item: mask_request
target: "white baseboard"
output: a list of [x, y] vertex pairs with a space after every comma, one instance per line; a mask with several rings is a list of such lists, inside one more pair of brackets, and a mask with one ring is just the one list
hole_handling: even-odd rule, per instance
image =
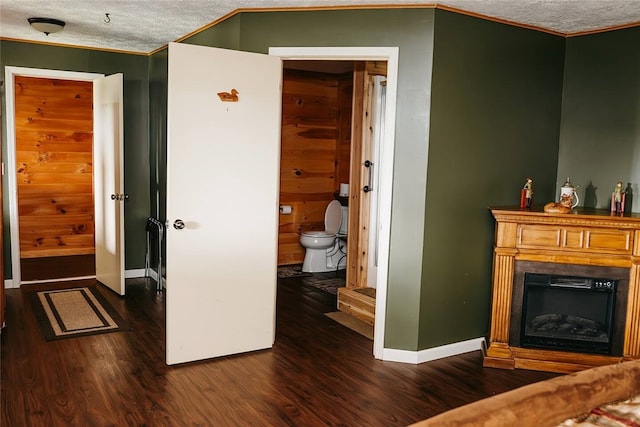
[[[145, 277], [145, 269], [143, 268], [141, 269], [137, 269], [125, 270], [125, 278], [140, 278]], [[19, 288], [20, 286], [14, 283], [13, 279], [4, 279], [4, 289], [10, 289]], [[152, 278], [157, 281], [157, 274], [152, 268], [150, 272]], [[48, 280], [45, 282], [51, 282], [69, 280], [71, 280], [67, 278], [63, 279], [55, 280]], [[44, 281], [33, 281], [32, 283], [40, 283]], [[85, 278], [93, 278], [96, 276], [88, 276]], [[75, 280], [79, 278], [73, 278]]]
[[391, 349], [383, 348], [382, 360], [414, 364], [418, 364], [443, 358], [478, 350], [484, 351], [486, 347], [485, 338], [481, 337], [464, 341], [427, 349], [418, 351], [414, 351]]
[[[125, 278], [140, 278], [145, 277], [145, 269], [144, 268], [140, 269], [125, 270]], [[153, 275], [153, 270], [151, 272]]]

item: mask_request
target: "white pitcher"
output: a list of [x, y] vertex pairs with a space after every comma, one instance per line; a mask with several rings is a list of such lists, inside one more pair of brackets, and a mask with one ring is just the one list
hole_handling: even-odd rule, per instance
[[563, 196], [571, 198], [571, 208], [575, 208], [579, 203], [579, 199], [577, 194], [576, 189], [571, 183], [569, 178], [569, 176], [564, 184], [561, 188], [560, 196], [562, 201]]

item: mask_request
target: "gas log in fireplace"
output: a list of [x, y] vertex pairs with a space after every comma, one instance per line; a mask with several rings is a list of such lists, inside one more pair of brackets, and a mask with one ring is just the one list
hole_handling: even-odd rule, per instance
[[493, 266], [491, 324], [484, 366], [509, 369], [519, 368], [558, 372], [573, 372], [591, 367], [640, 358], [640, 214], [612, 215], [609, 211], [578, 209], [569, 214], [550, 214], [534, 208], [526, 210], [514, 207], [490, 209], [497, 222]]

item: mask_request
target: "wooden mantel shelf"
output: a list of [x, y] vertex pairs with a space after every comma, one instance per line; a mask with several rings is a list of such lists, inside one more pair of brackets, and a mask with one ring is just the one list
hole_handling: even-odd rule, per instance
[[[555, 214], [545, 213], [540, 209], [524, 210], [518, 207], [497, 207], [490, 210], [496, 221], [496, 227], [493, 268], [491, 328], [484, 366], [510, 369], [519, 368], [558, 372], [572, 372], [596, 366], [640, 358], [640, 214], [615, 215], [606, 210], [576, 209], [567, 214]], [[560, 264], [628, 268], [629, 280], [622, 356], [612, 356], [523, 348], [510, 345], [510, 334], [515, 263], [520, 261]]]
[[541, 207], [537, 208], [525, 209], [517, 207], [492, 207], [490, 210], [496, 220], [513, 221], [520, 222], [524, 220], [535, 223], [581, 224], [579, 223], [591, 224], [595, 223], [604, 225], [607, 224], [612, 227], [636, 228], [640, 228], [640, 213], [634, 213], [616, 214], [604, 209], [574, 208], [571, 212], [566, 214], [554, 213], [545, 213]]

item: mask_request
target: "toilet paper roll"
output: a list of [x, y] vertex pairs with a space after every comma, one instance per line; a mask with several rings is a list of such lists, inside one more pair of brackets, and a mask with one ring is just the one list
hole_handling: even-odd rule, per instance
[[291, 214], [292, 210], [292, 207], [288, 205], [281, 205], [279, 208], [280, 213], [283, 214]]
[[347, 183], [342, 183], [340, 184], [339, 195], [342, 196], [348, 196], [349, 194], [349, 184]]

